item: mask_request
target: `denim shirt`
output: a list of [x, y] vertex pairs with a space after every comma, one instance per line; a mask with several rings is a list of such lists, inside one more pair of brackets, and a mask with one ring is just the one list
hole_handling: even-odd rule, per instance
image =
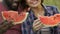
[[[29, 14], [28, 17], [24, 23], [22, 25], [22, 29], [21, 27], [22, 31], [22, 34], [34, 34], [33, 27], [32, 28], [33, 23], [36, 18], [32, 10], [28, 11]], [[48, 16], [49, 16], [59, 13], [56, 7], [52, 6], [44, 6], [43, 4], [43, 8], [45, 9], [45, 14], [43, 15]]]

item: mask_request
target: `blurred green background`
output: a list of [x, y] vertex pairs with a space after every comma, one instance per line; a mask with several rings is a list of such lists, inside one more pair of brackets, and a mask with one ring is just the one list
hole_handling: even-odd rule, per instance
[[44, 4], [47, 5], [52, 6], [56, 6], [60, 12], [60, 0], [44, 0]]

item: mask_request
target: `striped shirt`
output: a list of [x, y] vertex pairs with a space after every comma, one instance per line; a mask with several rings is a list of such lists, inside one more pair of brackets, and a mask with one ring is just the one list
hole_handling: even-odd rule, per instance
[[[31, 10], [27, 12], [29, 13], [27, 20], [26, 18], [26, 20], [22, 25], [21, 30], [22, 28], [22, 34], [34, 34], [33, 27], [32, 28], [33, 23], [36, 18], [32, 10]], [[59, 13], [56, 7], [52, 6], [43, 6], [45, 10], [45, 14], [43, 15], [48, 16], [49, 16], [53, 15], [57, 13]]]

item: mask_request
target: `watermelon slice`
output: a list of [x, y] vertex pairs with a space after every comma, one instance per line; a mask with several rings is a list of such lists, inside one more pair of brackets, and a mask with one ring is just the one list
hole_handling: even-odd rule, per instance
[[60, 22], [60, 14], [55, 14], [54, 16], [56, 17], [54, 18]]
[[19, 15], [17, 11], [4, 11], [3, 13], [2, 11], [2, 16], [4, 20], [8, 20], [6, 21], [12, 20], [14, 23], [15, 24], [23, 23], [27, 18], [28, 14], [28, 12], [21, 12]]
[[58, 25], [59, 21], [54, 17], [56, 16], [40, 16], [40, 20], [44, 26], [48, 27], [52, 27]]

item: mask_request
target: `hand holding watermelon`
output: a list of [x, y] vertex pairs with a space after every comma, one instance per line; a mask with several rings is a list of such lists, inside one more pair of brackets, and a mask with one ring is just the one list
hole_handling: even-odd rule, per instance
[[41, 23], [40, 19], [36, 19], [35, 21], [34, 19], [33, 26], [33, 30], [38, 30], [42, 28], [43, 27], [45, 26]]
[[2, 11], [2, 16], [4, 20], [10, 21], [14, 21], [13, 22], [14, 25], [22, 23], [27, 19], [28, 13], [27, 12], [23, 12], [19, 14], [18, 13], [17, 11], [4, 11], [3, 13]]

